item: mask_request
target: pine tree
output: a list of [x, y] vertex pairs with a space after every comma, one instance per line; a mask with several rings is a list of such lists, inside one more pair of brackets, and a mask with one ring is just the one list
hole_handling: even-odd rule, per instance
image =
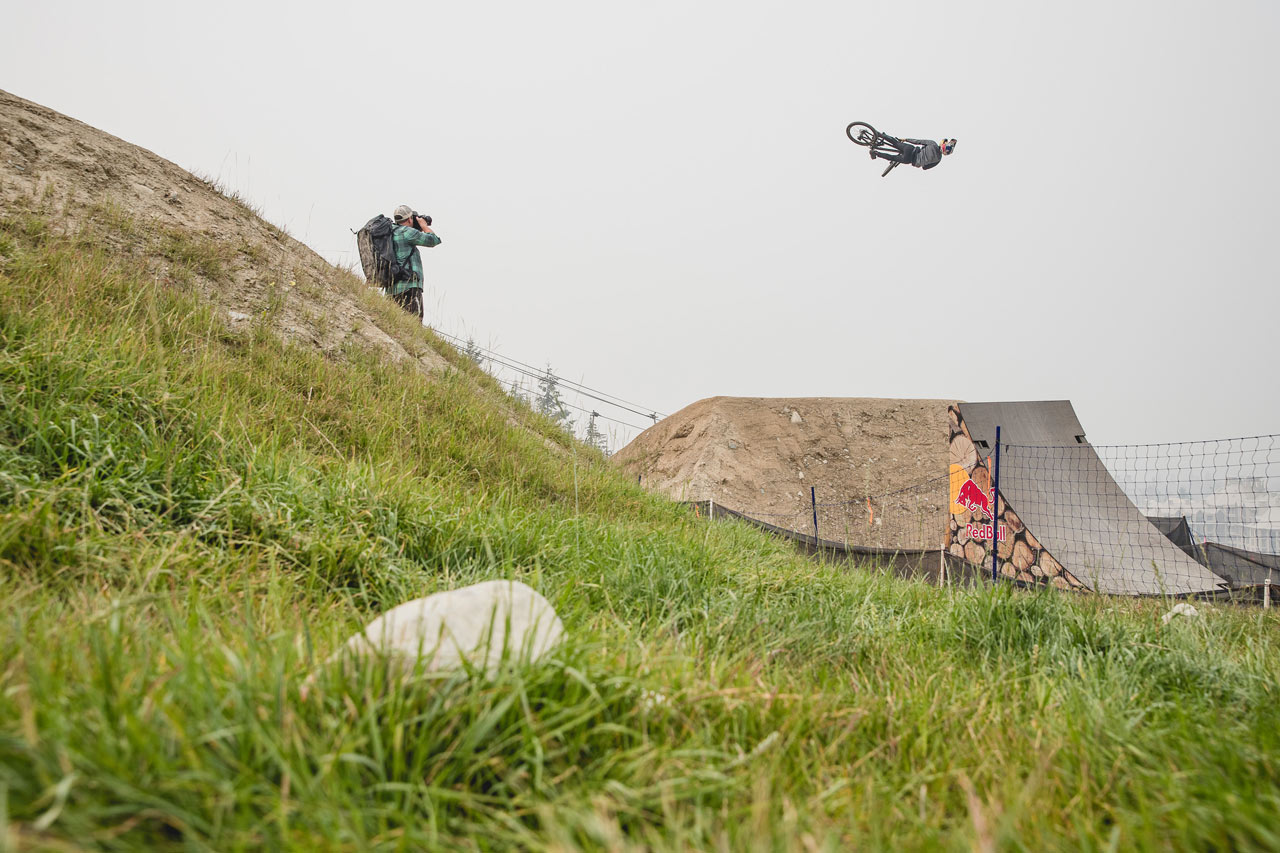
[[473, 338], [469, 337], [462, 352], [477, 366], [483, 367], [483, 363], [484, 359], [483, 352], [476, 344]]
[[606, 456], [610, 455], [606, 435], [596, 427], [596, 419], [600, 416], [598, 412], [592, 411], [587, 425], [585, 438], [584, 440], [587, 445], [598, 449]]
[[558, 378], [554, 374], [549, 363], [545, 372], [538, 380], [539, 394], [534, 403], [537, 411], [553, 419], [558, 425], [567, 430], [571, 430], [572, 426], [568, 411], [561, 399], [558, 384]]
[[510, 395], [518, 402], [530, 407], [532, 406], [530, 398], [525, 392], [517, 380], [512, 380], [509, 390]]

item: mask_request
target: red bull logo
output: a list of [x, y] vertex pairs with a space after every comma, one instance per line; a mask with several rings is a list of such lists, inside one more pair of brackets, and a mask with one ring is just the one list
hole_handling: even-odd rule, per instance
[[968, 479], [960, 488], [955, 503], [966, 508], [971, 511], [981, 510], [987, 517], [992, 517], [991, 500], [977, 485], [972, 479]]

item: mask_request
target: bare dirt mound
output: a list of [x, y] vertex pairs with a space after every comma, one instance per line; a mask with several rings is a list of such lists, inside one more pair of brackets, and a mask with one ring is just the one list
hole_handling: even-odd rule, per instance
[[751, 398], [713, 397], [690, 405], [642, 433], [613, 457], [613, 461], [654, 490], [678, 500], [713, 500], [717, 503], [783, 527], [812, 533], [811, 487], [816, 494], [821, 538], [874, 547], [901, 548], [937, 548], [945, 535], [949, 497], [949, 401], [863, 398]]
[[350, 347], [373, 351], [392, 362], [411, 361], [427, 373], [445, 366], [445, 360], [428, 346], [415, 343], [412, 319], [380, 305], [381, 297], [350, 271], [335, 268], [307, 247], [264, 220], [245, 204], [157, 155], [39, 105], [0, 90], [0, 216], [25, 208], [56, 216], [68, 232], [103, 218], [127, 226], [117, 231], [137, 234], [137, 240], [122, 239], [119, 251], [133, 253], [141, 266], [164, 282], [196, 288], [224, 311], [232, 331], [263, 323], [285, 340], [315, 347], [335, 358], [342, 358]]

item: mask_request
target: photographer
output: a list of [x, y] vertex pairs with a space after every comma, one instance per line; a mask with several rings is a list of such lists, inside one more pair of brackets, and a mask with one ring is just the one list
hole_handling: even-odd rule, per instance
[[412, 271], [410, 279], [402, 281], [396, 281], [388, 292], [402, 308], [422, 320], [424, 315], [423, 300], [423, 269], [419, 246], [432, 247], [439, 245], [442, 241], [431, 229], [431, 217], [421, 215], [405, 204], [395, 208], [393, 217], [395, 225], [392, 236], [393, 247], [398, 261], [403, 264], [407, 262]]

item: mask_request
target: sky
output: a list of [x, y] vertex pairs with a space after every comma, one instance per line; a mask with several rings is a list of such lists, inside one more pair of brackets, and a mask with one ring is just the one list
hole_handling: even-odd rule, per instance
[[[432, 216], [443, 245], [425, 252], [427, 323], [442, 331], [663, 415], [710, 396], [935, 398], [972, 401], [1071, 399], [1092, 444], [1145, 444], [1279, 433], [1280, 263], [1276, 251], [1280, 124], [1272, 48], [1280, 39], [1280, 4], [1273, 2], [877, 2], [428, 2], [391, 4], [238, 2], [13, 3], [0, 34], [0, 87], [144, 147], [242, 196], [332, 262], [355, 263], [353, 228], [403, 203]], [[955, 154], [928, 172], [902, 166], [886, 176], [843, 131], [855, 119], [902, 137], [959, 139]], [[616, 449], [649, 420], [568, 392], [569, 404], [600, 410]]]

